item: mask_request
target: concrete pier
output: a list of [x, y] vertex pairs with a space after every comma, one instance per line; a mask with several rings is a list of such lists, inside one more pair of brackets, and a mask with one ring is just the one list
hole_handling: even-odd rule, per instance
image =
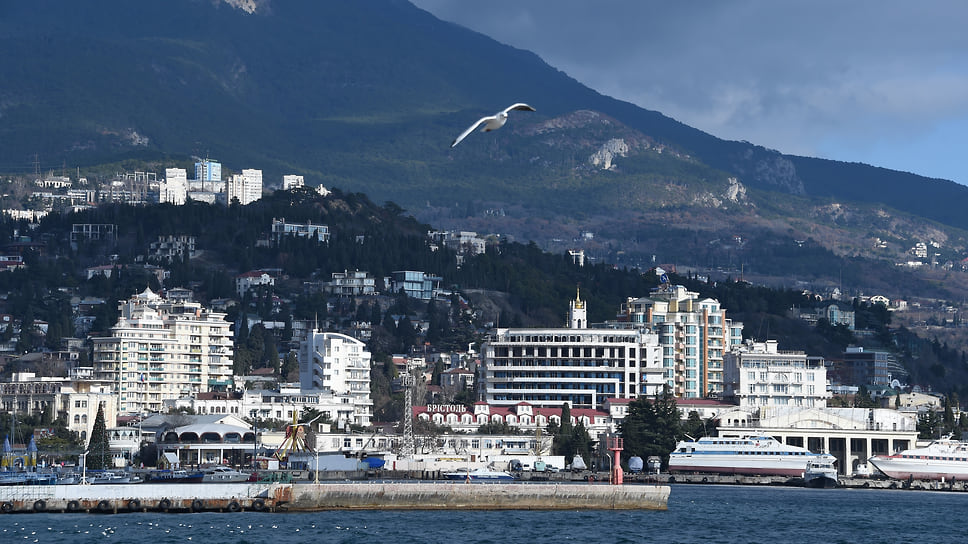
[[671, 487], [662, 485], [622, 485], [567, 483], [541, 483], [391, 482], [383, 483], [369, 482], [338, 484], [295, 484], [285, 490], [291, 494], [287, 497], [278, 497], [281, 508], [291, 511], [305, 511], [339, 509], [437, 509], [441, 510], [586, 509], [620, 510], [639, 509], [666, 510]]
[[600, 483], [470, 483], [445, 481], [441, 482], [246, 483], [164, 484], [62, 485], [0, 486], [0, 513], [61, 512], [113, 513], [150, 511], [165, 512], [186, 512], [215, 511], [229, 512], [252, 511], [289, 512], [346, 509], [438, 509], [442, 510], [583, 509], [619, 510], [640, 509], [666, 510], [670, 489], [667, 485], [639, 484], [616, 486]]

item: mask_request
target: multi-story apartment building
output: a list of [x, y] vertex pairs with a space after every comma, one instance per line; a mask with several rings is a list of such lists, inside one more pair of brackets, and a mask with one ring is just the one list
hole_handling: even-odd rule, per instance
[[300, 389], [304, 392], [323, 390], [342, 397], [341, 401], [354, 410], [350, 423], [368, 426], [372, 414], [372, 400], [370, 394], [370, 364], [371, 356], [363, 342], [344, 334], [323, 332], [314, 329], [300, 345], [298, 355], [300, 374]]
[[221, 163], [207, 159], [206, 159], [195, 163], [195, 180], [205, 182], [217, 182], [221, 181]]
[[252, 169], [243, 169], [241, 174], [232, 175], [225, 183], [225, 189], [226, 203], [230, 204], [234, 199], [238, 199], [240, 204], [246, 205], [261, 199], [263, 188], [263, 177], [262, 170]]
[[901, 378], [907, 375], [906, 371], [897, 361], [893, 354], [885, 351], [869, 350], [862, 347], [852, 347], [846, 348], [842, 359], [832, 361], [830, 374], [832, 381], [843, 385], [866, 386], [889, 386], [895, 378]]
[[271, 231], [274, 239], [278, 242], [283, 236], [292, 236], [308, 238], [315, 238], [318, 242], [328, 243], [330, 238], [329, 226], [319, 224], [286, 222], [285, 218], [279, 219], [272, 218]]
[[653, 289], [649, 297], [627, 300], [620, 313], [620, 321], [648, 325], [658, 334], [662, 352], [662, 365], [665, 375], [665, 382], [677, 397], [694, 398], [720, 395], [724, 391], [723, 376], [723, 355], [733, 347], [742, 343], [742, 324], [726, 318], [726, 311], [716, 299], [700, 299], [698, 293], [688, 291], [685, 287], [664, 283], [659, 287]]
[[827, 390], [826, 369], [822, 357], [811, 357], [800, 351], [780, 351], [776, 341], [771, 340], [764, 342], [750, 342], [734, 348], [724, 355], [725, 397], [734, 399], [740, 407], [779, 406], [794, 406], [808, 408], [823, 408], [830, 395]]
[[304, 176], [300, 175], [284, 175], [283, 178], [282, 190], [289, 190], [295, 188], [304, 187]]
[[345, 296], [372, 295], [376, 294], [376, 285], [375, 280], [369, 272], [356, 270], [352, 271], [345, 270], [342, 272], [332, 272], [332, 280], [327, 287], [328, 291], [336, 295]]
[[188, 235], [159, 235], [157, 241], [153, 242], [149, 245], [150, 257], [154, 259], [166, 262], [170, 262], [187, 258], [193, 258], [196, 254], [196, 237]]
[[483, 391], [487, 403], [498, 406], [508, 406], [526, 402], [538, 407], [558, 407], [565, 403], [574, 408], [599, 409], [607, 398], [634, 398], [640, 395], [654, 395], [660, 393], [664, 386], [658, 337], [643, 326], [636, 328], [588, 328], [587, 313], [584, 302], [579, 296], [571, 302], [567, 328], [519, 329], [496, 329], [482, 345]]
[[391, 273], [390, 286], [392, 292], [397, 293], [402, 289], [407, 296], [421, 300], [430, 300], [433, 296], [434, 290], [443, 279], [438, 276], [433, 276], [424, 272], [418, 271], [395, 271]]
[[171, 203], [177, 205], [182, 205], [186, 203], [188, 191], [188, 183], [186, 170], [181, 168], [167, 168], [165, 172], [165, 180], [159, 183], [159, 203]]
[[203, 308], [199, 303], [188, 301], [169, 301], [147, 289], [119, 305], [120, 316], [109, 337], [92, 337], [94, 380], [113, 383], [113, 392], [119, 396], [117, 409], [120, 414], [135, 414], [161, 411], [164, 400], [188, 394], [227, 389], [232, 383], [232, 332], [224, 314]]

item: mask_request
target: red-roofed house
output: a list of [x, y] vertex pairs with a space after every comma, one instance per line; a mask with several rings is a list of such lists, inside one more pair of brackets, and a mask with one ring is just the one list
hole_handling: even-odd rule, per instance
[[273, 286], [275, 280], [271, 275], [264, 271], [260, 270], [256, 270], [243, 273], [236, 277], [237, 291], [239, 296], [243, 297], [247, 291], [253, 287], [264, 285]]

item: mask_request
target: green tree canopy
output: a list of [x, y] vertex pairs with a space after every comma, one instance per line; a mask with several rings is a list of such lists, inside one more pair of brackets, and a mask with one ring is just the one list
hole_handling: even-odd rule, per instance
[[682, 435], [680, 413], [672, 394], [668, 390], [653, 399], [642, 397], [630, 402], [628, 414], [619, 427], [620, 432], [624, 439], [624, 454], [625, 460], [633, 456], [638, 456], [644, 459], [650, 456], [658, 456], [662, 458], [662, 464], [667, 467], [670, 452], [674, 449], [677, 441]]

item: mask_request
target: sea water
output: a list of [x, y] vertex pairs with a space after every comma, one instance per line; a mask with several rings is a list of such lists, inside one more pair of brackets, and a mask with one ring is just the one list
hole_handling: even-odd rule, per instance
[[184, 543], [205, 544], [234, 543], [268, 544], [313, 543], [368, 544], [415, 544], [718, 543], [726, 544], [757, 543], [779, 544], [794, 543], [968, 543], [968, 530], [964, 526], [962, 513], [968, 509], [968, 493], [891, 490], [847, 489], [819, 490], [789, 487], [690, 485], [673, 485], [667, 511], [604, 511], [590, 510], [556, 511], [335, 511], [312, 513], [146, 513], [106, 515], [49, 513], [0, 515], [0, 543], [121, 543], [144, 544]]

